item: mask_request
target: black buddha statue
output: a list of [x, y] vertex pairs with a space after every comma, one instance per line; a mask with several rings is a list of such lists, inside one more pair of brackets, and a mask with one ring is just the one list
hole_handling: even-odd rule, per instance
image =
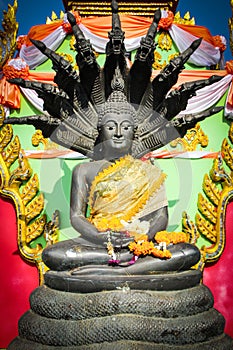
[[[201, 39], [194, 41], [190, 47], [173, 60], [151, 81], [152, 65], [154, 60], [155, 38], [161, 10], [156, 11], [151, 25], [137, 52], [131, 69], [127, 69], [124, 42], [124, 33], [121, 28], [117, 2], [112, 0], [112, 30], [109, 34], [109, 41], [106, 47], [106, 61], [102, 70], [98, 65], [90, 43], [84, 36], [71, 13], [67, 15], [75, 36], [79, 74], [73, 69], [69, 62], [48, 48], [40, 41], [32, 40], [33, 44], [52, 60], [56, 74], [54, 80], [57, 86], [12, 78], [11, 82], [36, 90], [44, 102], [44, 108], [51, 116], [44, 115], [7, 119], [4, 123], [31, 124], [42, 131], [43, 135], [64, 146], [88, 156], [93, 161], [78, 166], [74, 169], [72, 181], [70, 218], [74, 228], [80, 233], [80, 237], [46, 248], [43, 253], [43, 260], [50, 269], [58, 271], [73, 269], [72, 274], [128, 274], [149, 273], [153, 271], [180, 270], [189, 268], [197, 263], [200, 257], [198, 248], [184, 242], [168, 246], [172, 257], [160, 259], [149, 256], [137, 259], [129, 249], [129, 244], [134, 240], [132, 232], [146, 234], [149, 242], [154, 242], [155, 233], [166, 229], [168, 221], [168, 213], [164, 182], [165, 176], [158, 168], [148, 163], [143, 162], [139, 159], [148, 152], [159, 148], [176, 138], [185, 134], [188, 128], [193, 127], [197, 122], [218, 112], [221, 108], [214, 107], [201, 114], [179, 116], [179, 112], [185, 109], [188, 101], [195, 93], [195, 91], [220, 79], [217, 75], [207, 79], [181, 85], [179, 89], [170, 91], [185, 63], [201, 43]], [[117, 261], [117, 266], [109, 266], [109, 260]], [[140, 226], [135, 232], [135, 225]]]
[[[32, 292], [30, 299], [31, 309], [22, 316], [19, 322], [19, 335], [9, 345], [8, 350], [23, 350], [32, 348], [36, 350], [104, 350], [157, 349], [171, 350], [228, 350], [233, 349], [232, 339], [224, 334], [224, 317], [213, 308], [213, 298], [207, 287], [200, 284], [202, 272], [192, 268], [200, 259], [199, 249], [182, 237], [178, 241], [166, 232], [168, 221], [168, 207], [165, 189], [165, 174], [156, 166], [149, 161], [141, 161], [141, 157], [147, 153], [163, 146], [179, 136], [183, 136], [187, 130], [198, 122], [218, 112], [221, 108], [214, 107], [201, 114], [179, 116], [179, 112], [185, 109], [189, 99], [199, 89], [220, 79], [214, 76], [209, 79], [183, 84], [177, 90], [171, 90], [189, 57], [200, 46], [201, 40], [195, 40], [189, 48], [172, 61], [151, 81], [157, 26], [160, 19], [160, 10], [156, 11], [153, 21], [137, 52], [131, 69], [127, 68], [125, 55], [124, 36], [121, 26], [117, 2], [112, 0], [112, 28], [106, 48], [106, 60], [103, 68], [99, 67], [90, 43], [83, 35], [72, 14], [67, 14], [75, 36], [79, 74], [72, 67], [69, 62], [45, 46], [42, 42], [33, 40], [34, 45], [52, 60], [56, 74], [54, 80], [57, 86], [13, 78], [11, 82], [35, 90], [44, 101], [44, 109], [50, 114], [6, 119], [4, 123], [21, 124], [31, 124], [42, 131], [43, 135], [63, 146], [79, 152], [90, 158], [90, 162], [78, 164], [73, 170], [70, 209], [71, 224], [79, 234], [77, 238], [60, 242], [43, 249], [43, 260], [50, 270], [45, 273], [45, 284]], [[163, 237], [167, 234], [170, 238], [166, 245]]]

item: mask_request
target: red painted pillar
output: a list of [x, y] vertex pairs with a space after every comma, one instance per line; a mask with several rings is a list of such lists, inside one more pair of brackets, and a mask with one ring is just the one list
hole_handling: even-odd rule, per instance
[[0, 327], [0, 348], [6, 348], [12, 339], [16, 337], [18, 333], [18, 320], [25, 311], [29, 309], [29, 296], [33, 289], [37, 288], [39, 279], [37, 269], [35, 266], [23, 260], [19, 253], [17, 246], [17, 220], [14, 205], [11, 201], [0, 197], [0, 282], [0, 312], [1, 316]]

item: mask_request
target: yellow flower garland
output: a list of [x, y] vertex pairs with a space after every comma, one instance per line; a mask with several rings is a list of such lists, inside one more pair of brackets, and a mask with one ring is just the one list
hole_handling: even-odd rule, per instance
[[[137, 256], [142, 256], [151, 255], [155, 257], [168, 259], [172, 256], [171, 252], [167, 249], [163, 250], [161, 250], [155, 247], [153, 242], [148, 240], [148, 236], [146, 235], [138, 235], [134, 238], [134, 242], [131, 242], [128, 247], [133, 254]], [[182, 232], [173, 232], [161, 231], [157, 233], [156, 232], [155, 239], [157, 243], [159, 243], [166, 242], [164, 243], [168, 244], [172, 243], [175, 244], [183, 242], [187, 242], [190, 240], [189, 239], [188, 235]]]

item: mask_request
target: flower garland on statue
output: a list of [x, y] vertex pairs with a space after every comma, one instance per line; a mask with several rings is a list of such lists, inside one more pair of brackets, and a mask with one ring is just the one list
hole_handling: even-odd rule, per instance
[[[153, 241], [149, 241], [149, 238], [147, 234], [149, 230], [149, 223], [137, 219], [129, 223], [122, 221], [125, 226], [126, 231], [123, 233], [134, 238], [134, 241], [129, 244], [128, 247], [133, 254], [134, 255], [129, 264], [135, 263], [138, 258], [145, 256], [150, 255], [156, 258], [165, 259], [170, 259], [172, 255], [167, 246], [171, 244], [175, 244], [189, 242], [189, 235], [183, 232], [176, 232], [160, 231], [156, 233], [154, 237], [155, 243]], [[115, 249], [111, 241], [111, 236], [112, 230], [107, 230], [107, 252], [110, 257], [109, 264], [112, 265], [116, 265], [120, 264], [120, 249]]]
[[160, 231], [155, 234], [154, 238], [157, 245], [156, 245], [151, 241], [149, 241], [148, 235], [144, 234], [134, 236], [134, 242], [130, 243], [129, 246], [130, 251], [134, 253], [137, 257], [142, 256], [151, 255], [158, 258], [163, 258], [168, 259], [172, 257], [171, 252], [167, 249], [167, 245], [172, 244], [176, 244], [190, 241], [187, 234], [183, 232], [174, 232]]

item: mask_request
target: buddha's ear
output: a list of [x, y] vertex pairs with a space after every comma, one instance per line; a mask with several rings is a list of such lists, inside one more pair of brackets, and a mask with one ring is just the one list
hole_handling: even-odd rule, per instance
[[138, 125], [134, 125], [134, 135], [133, 140], [134, 140], [138, 139], [139, 135], [138, 132]]

